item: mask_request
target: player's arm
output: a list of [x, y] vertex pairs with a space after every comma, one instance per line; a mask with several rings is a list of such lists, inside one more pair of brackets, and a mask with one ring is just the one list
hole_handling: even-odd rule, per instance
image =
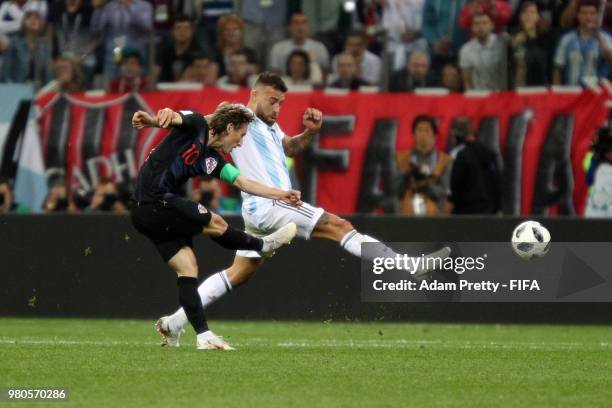
[[233, 185], [237, 188], [246, 193], [266, 198], [280, 200], [292, 205], [300, 205], [302, 204], [300, 191], [294, 190], [282, 190], [272, 187], [263, 184], [245, 177], [241, 175], [238, 169], [231, 164], [225, 163], [217, 177]]
[[322, 125], [323, 115], [321, 111], [313, 108], [308, 108], [304, 113], [302, 122], [305, 128], [304, 132], [296, 136], [290, 137], [285, 136], [283, 139], [283, 148], [286, 155], [291, 157], [296, 156], [303, 152], [311, 143], [313, 138], [319, 131]]
[[157, 115], [153, 115], [141, 110], [134, 113], [132, 120], [132, 124], [134, 128], [139, 129], [153, 127], [166, 128], [196, 129], [204, 127], [207, 118], [196, 112], [185, 110], [176, 112], [169, 108], [165, 108], [158, 111]]

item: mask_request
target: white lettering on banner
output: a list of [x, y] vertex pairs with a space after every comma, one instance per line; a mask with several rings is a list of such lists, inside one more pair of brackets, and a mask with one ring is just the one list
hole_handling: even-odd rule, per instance
[[[76, 188], [86, 192], [94, 189], [98, 184], [100, 180], [100, 167], [102, 166], [105, 173], [119, 183], [123, 183], [135, 179], [137, 175], [136, 163], [135, 161], [133, 149], [127, 149], [122, 152], [110, 154], [110, 157], [104, 156], [98, 156], [87, 159], [86, 166], [89, 176], [88, 178], [78, 166], [72, 166], [72, 179], [70, 183], [76, 182]], [[56, 167], [47, 169], [45, 173], [47, 180], [55, 179], [56, 177], [65, 175], [65, 169]], [[123, 164], [120, 160], [122, 154], [126, 161]]]
[[113, 171], [115, 176], [118, 183], [123, 183], [124, 181], [123, 172], [127, 170], [128, 180], [136, 178], [137, 172], [133, 150], [131, 149], [127, 149], [122, 152], [125, 158], [125, 163], [121, 164], [119, 160], [119, 153], [117, 152], [111, 154], [111, 159], [113, 167]]

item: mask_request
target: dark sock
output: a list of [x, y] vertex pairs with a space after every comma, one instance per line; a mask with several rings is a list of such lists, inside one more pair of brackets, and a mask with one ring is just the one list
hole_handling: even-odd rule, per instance
[[198, 286], [197, 278], [181, 276], [179, 276], [177, 282], [179, 293], [179, 303], [183, 309], [189, 321], [196, 332], [197, 335], [209, 330], [205, 317], [201, 299], [197, 290]]
[[245, 232], [228, 227], [223, 235], [216, 237], [212, 237], [213, 240], [226, 249], [235, 250], [250, 250], [261, 251], [263, 247], [263, 240], [259, 238], [246, 234]]

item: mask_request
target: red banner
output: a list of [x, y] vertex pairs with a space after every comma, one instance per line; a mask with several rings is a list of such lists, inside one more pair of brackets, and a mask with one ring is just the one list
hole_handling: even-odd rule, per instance
[[[411, 123], [416, 115], [427, 114], [436, 118], [440, 124], [437, 148], [446, 149], [450, 125], [455, 118], [466, 116], [472, 118], [477, 129], [486, 120], [493, 121], [493, 138], [498, 141], [502, 158], [513, 119], [526, 118], [528, 125], [525, 129], [520, 164], [520, 209], [523, 214], [531, 213], [537, 174], [548, 164], [541, 162], [543, 149], [548, 138], [565, 129], [555, 129], [556, 118], [566, 117], [569, 128], [570, 155], [574, 207], [582, 214], [586, 195], [582, 162], [596, 131], [608, 114], [604, 103], [611, 95], [586, 90], [581, 93], [563, 93], [547, 92], [530, 95], [501, 93], [483, 97], [449, 96], [421, 96], [409, 94], [363, 94], [329, 95], [321, 92], [288, 94], [278, 122], [287, 134], [292, 135], [302, 132], [301, 117], [305, 108], [311, 106], [322, 110], [327, 118], [347, 116], [355, 119], [350, 133], [339, 136], [329, 132], [321, 134], [319, 148], [349, 151], [348, 167], [344, 171], [318, 170], [316, 186], [312, 199], [320, 206], [337, 213], [351, 213], [357, 210], [366, 150], [373, 139], [376, 121], [390, 118], [397, 124], [396, 149], [403, 150], [412, 147]], [[131, 115], [137, 108], [153, 112], [164, 107], [194, 110], [209, 114], [221, 101], [247, 103], [249, 90], [231, 92], [214, 89], [200, 91], [153, 92], [136, 95], [109, 95], [98, 97], [52, 95], [38, 101], [41, 111], [41, 135], [48, 173], [64, 171], [70, 183], [92, 189], [101, 175], [111, 175], [122, 181], [133, 178], [138, 168], [148, 153], [165, 135], [165, 131], [151, 129], [135, 132], [130, 126]]]

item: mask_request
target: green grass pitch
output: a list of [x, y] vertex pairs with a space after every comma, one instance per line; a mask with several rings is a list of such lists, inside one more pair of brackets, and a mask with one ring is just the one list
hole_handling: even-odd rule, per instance
[[179, 349], [162, 349], [152, 321], [108, 320], [4, 319], [0, 320], [0, 387], [66, 387], [69, 391], [69, 402], [11, 404], [0, 401], [0, 407], [52, 406], [99, 407], [475, 407], [612, 407], [612, 327], [592, 326], [549, 326], [373, 323], [212, 322], [211, 327], [239, 349], [233, 352], [197, 351], [191, 328]]

